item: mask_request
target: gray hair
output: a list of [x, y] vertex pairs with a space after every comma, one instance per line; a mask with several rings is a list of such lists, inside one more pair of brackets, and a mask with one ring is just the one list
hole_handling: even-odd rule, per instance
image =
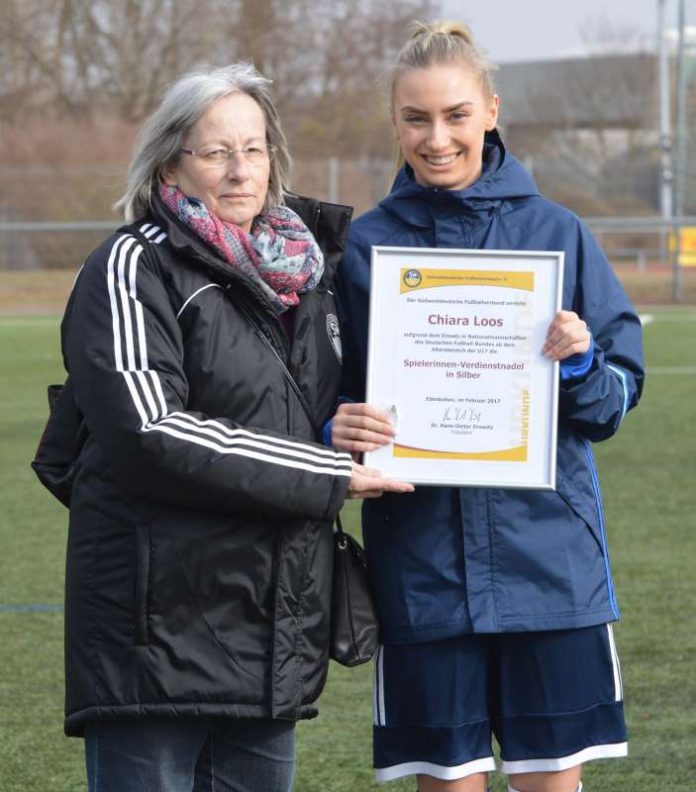
[[411, 26], [411, 35], [398, 54], [393, 65], [388, 71], [386, 75], [388, 81], [390, 110], [393, 110], [393, 100], [395, 85], [400, 75], [407, 70], [427, 68], [436, 65], [448, 65], [454, 63], [462, 63], [472, 69], [479, 79], [484, 94], [488, 99], [494, 95], [493, 73], [497, 69], [477, 47], [469, 29], [464, 25], [451, 21], [434, 21], [430, 23], [416, 19]]
[[130, 222], [148, 213], [163, 166], [178, 162], [180, 150], [190, 130], [207, 110], [219, 99], [235, 93], [247, 94], [260, 106], [265, 118], [267, 141], [273, 152], [270, 167], [269, 186], [263, 210], [284, 203], [283, 195], [289, 184], [291, 161], [286, 140], [270, 89], [271, 81], [261, 75], [250, 62], [240, 62], [221, 68], [206, 67], [185, 74], [168, 88], [160, 104], [144, 123], [137, 137], [128, 171], [126, 191], [114, 205], [115, 210], [122, 211], [126, 221]]

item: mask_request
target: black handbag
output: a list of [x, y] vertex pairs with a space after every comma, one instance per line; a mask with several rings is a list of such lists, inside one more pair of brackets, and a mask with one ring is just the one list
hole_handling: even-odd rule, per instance
[[330, 658], [343, 665], [351, 667], [369, 661], [373, 656], [378, 646], [378, 633], [377, 618], [369, 581], [364, 550], [357, 540], [343, 530], [339, 516], [336, 521], [334, 533], [334, 563], [331, 606]]
[[76, 471], [77, 459], [88, 435], [83, 418], [75, 402], [71, 381], [69, 376], [63, 385], [48, 385], [49, 417], [31, 465], [40, 481], [60, 502], [69, 507]]
[[[344, 531], [338, 514], [334, 528], [333, 539], [334, 543], [333, 552], [334, 560], [330, 615], [330, 639], [329, 656], [340, 664], [351, 667], [367, 662], [373, 657], [378, 645], [378, 623], [368, 576], [364, 550], [356, 539]], [[246, 304], [237, 299], [236, 303], [242, 314], [254, 329], [258, 336], [272, 352], [304, 411], [318, 439], [320, 433], [306, 399], [299, 386], [270, 340], [257, 323]]]

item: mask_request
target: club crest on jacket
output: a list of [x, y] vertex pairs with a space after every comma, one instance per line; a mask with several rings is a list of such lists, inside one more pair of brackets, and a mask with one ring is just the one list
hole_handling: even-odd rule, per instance
[[336, 314], [329, 313], [326, 317], [326, 328], [329, 341], [336, 355], [339, 362], [342, 362], [342, 347], [340, 335], [339, 323]]

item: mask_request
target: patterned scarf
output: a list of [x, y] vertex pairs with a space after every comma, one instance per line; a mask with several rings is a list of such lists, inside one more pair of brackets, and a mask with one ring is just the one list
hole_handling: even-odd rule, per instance
[[258, 284], [271, 301], [276, 313], [280, 314], [299, 303], [299, 294], [313, 290], [321, 279], [324, 269], [323, 255], [313, 235], [295, 212], [286, 207], [274, 207], [256, 218], [249, 234], [233, 223], [221, 220], [209, 211], [201, 199], [186, 196], [177, 188], [160, 183], [160, 196], [169, 209], [201, 238], [214, 247], [233, 268], [238, 269]]

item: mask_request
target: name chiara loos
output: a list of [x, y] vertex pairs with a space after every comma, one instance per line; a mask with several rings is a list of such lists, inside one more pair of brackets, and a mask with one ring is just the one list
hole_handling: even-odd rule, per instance
[[472, 317], [464, 316], [453, 316], [446, 314], [430, 314], [427, 322], [431, 325], [450, 325], [469, 326], [469, 325], [485, 327], [502, 327], [504, 323], [502, 318], [481, 317], [477, 316]]
[[[452, 353], [473, 352], [477, 354], [495, 355], [506, 348], [514, 347], [516, 343], [525, 340], [524, 336], [514, 334], [505, 336], [491, 335], [460, 337], [446, 333], [438, 334], [424, 332], [420, 333], [412, 331], [404, 335], [414, 340], [416, 345], [430, 339], [434, 345], [431, 351], [441, 353]], [[445, 369], [445, 376], [461, 379], [479, 379], [485, 371], [521, 371], [525, 369], [525, 363], [520, 360], [508, 362], [473, 360], [442, 360], [406, 358], [402, 361], [405, 369]], [[503, 328], [504, 319], [499, 317], [465, 316], [454, 316], [447, 314], [432, 313], [427, 316], [428, 325], [445, 326]]]

